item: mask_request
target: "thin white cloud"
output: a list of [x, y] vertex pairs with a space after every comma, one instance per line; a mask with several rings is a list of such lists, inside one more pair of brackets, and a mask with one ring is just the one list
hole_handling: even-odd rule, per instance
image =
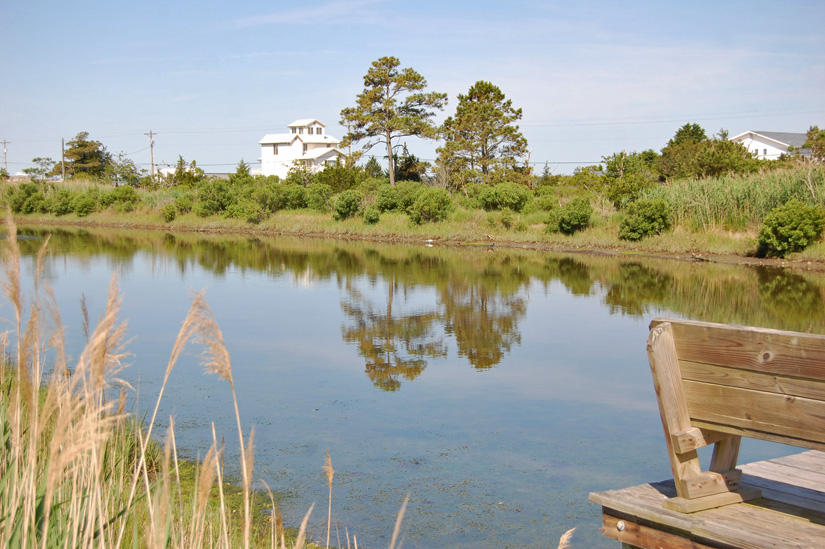
[[235, 21], [235, 25], [240, 28], [263, 25], [282, 24], [309, 24], [323, 22], [333, 22], [340, 19], [367, 15], [362, 9], [372, 5], [384, 3], [384, 0], [338, 0], [316, 6], [247, 17]]

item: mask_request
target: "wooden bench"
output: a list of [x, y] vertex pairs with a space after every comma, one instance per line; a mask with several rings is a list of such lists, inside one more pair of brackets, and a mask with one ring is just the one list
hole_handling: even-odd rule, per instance
[[[651, 324], [647, 349], [670, 459], [677, 496], [668, 499], [664, 507], [686, 514], [761, 497], [760, 489], [740, 485], [741, 471], [736, 468], [741, 437], [745, 436], [812, 449], [825, 450], [825, 336], [758, 328], [733, 326], [684, 320], [654, 319]], [[709, 470], [701, 471], [696, 449], [714, 444]]]

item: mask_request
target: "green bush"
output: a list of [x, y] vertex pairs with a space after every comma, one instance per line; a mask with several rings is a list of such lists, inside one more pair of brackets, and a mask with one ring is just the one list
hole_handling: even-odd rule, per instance
[[584, 197], [579, 197], [569, 202], [562, 207], [551, 211], [547, 219], [547, 232], [560, 232], [567, 235], [571, 235], [578, 231], [585, 229], [590, 226], [590, 219], [593, 210], [588, 199]]
[[76, 195], [72, 201], [73, 211], [80, 217], [84, 217], [96, 211], [98, 204], [97, 196], [90, 192], [85, 192]]
[[333, 209], [333, 218], [340, 221], [356, 215], [360, 209], [364, 197], [362, 193], [358, 191], [350, 189], [342, 192], [338, 195], [334, 202]]
[[521, 212], [531, 198], [531, 191], [525, 186], [510, 182], [496, 184], [495, 186], [485, 188], [478, 196], [478, 200], [481, 207], [487, 210], [500, 210], [509, 209], [516, 212]]
[[333, 190], [330, 185], [323, 183], [313, 183], [307, 188], [306, 197], [306, 204], [308, 208], [319, 211], [325, 211], [329, 209], [330, 205], [330, 199], [333, 194]]
[[206, 181], [200, 185], [195, 209], [195, 213], [201, 217], [206, 217], [226, 211], [235, 201], [228, 182], [220, 179]]
[[174, 203], [170, 202], [164, 205], [161, 211], [164, 219], [167, 223], [172, 221], [176, 218], [177, 212], [176, 208]]
[[244, 198], [233, 203], [226, 209], [225, 214], [227, 217], [243, 219], [249, 223], [257, 224], [263, 221], [266, 217], [266, 210], [261, 204], [251, 199]]
[[445, 220], [454, 207], [448, 192], [444, 189], [428, 188], [420, 193], [413, 204], [409, 209], [409, 213], [411, 221], [416, 224], [421, 224], [425, 222], [436, 222]]
[[193, 206], [192, 197], [188, 194], [182, 194], [175, 198], [174, 205], [176, 211], [182, 214], [185, 214], [191, 211]]
[[647, 200], [643, 199], [630, 203], [625, 210], [626, 215], [619, 225], [619, 239], [637, 241], [648, 236], [659, 234], [671, 227], [671, 212], [667, 203], [662, 199]]
[[37, 184], [29, 182], [19, 184], [16, 188], [11, 187], [9, 193], [9, 206], [14, 213], [23, 213], [24, 205], [31, 196], [38, 192], [41, 192]]
[[68, 189], [59, 189], [55, 194], [50, 205], [50, 210], [54, 215], [59, 216], [65, 215], [70, 213], [74, 210], [73, 201], [75, 197], [75, 193]]
[[378, 223], [380, 219], [380, 211], [375, 205], [371, 205], [364, 210], [362, 215], [365, 223], [370, 225]]
[[99, 201], [101, 206], [106, 207], [113, 205], [128, 205], [132, 207], [126, 209], [130, 212], [139, 201], [140, 197], [134, 187], [127, 185], [122, 185], [101, 193]]
[[418, 197], [426, 188], [422, 183], [413, 181], [401, 181], [396, 183], [395, 190], [398, 196], [398, 200], [396, 209], [399, 211], [406, 211], [408, 212]]
[[287, 184], [276, 187], [280, 191], [279, 196], [279, 209], [283, 209], [292, 210], [305, 208], [307, 205], [307, 192], [305, 187], [293, 184]]
[[765, 218], [758, 236], [758, 252], [760, 256], [783, 257], [789, 253], [799, 252], [821, 237], [825, 223], [825, 210], [820, 206], [809, 206], [796, 199], [792, 199], [785, 204], [774, 209]]
[[20, 210], [22, 214], [44, 213], [48, 211], [46, 206], [48, 206], [44, 192], [39, 188], [27, 197]]
[[379, 187], [376, 194], [375, 206], [380, 212], [393, 211], [399, 208], [399, 194], [396, 188], [387, 184]]

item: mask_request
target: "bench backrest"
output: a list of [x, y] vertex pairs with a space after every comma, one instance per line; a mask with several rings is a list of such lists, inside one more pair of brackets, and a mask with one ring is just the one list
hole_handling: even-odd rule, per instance
[[[741, 472], [736, 467], [741, 436], [761, 439], [815, 449], [825, 449], [825, 336], [682, 320], [656, 319], [652, 322], [647, 348], [670, 460], [678, 496], [664, 503], [669, 508], [685, 512], [692, 512], [760, 497], [757, 489], [740, 487]], [[702, 472], [696, 450], [711, 444], [715, 445], [709, 469]]]
[[651, 329], [667, 321], [672, 327], [681, 378], [691, 424], [696, 427], [816, 449], [825, 449], [825, 336], [749, 327], [741, 327], [693, 321], [656, 319], [651, 324]]

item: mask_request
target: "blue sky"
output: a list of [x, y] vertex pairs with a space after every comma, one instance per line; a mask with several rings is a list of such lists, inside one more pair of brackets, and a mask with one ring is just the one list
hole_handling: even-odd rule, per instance
[[[449, 102], [439, 121], [454, 112], [458, 96], [480, 79], [494, 83], [523, 110], [522, 129], [540, 171], [546, 161], [554, 173], [570, 173], [578, 162], [589, 164], [615, 152], [661, 148], [685, 122], [700, 123], [710, 135], [725, 127], [733, 135], [749, 130], [805, 132], [811, 125], [825, 126], [825, 1], [628, 1], [624, 2], [331, 0], [294, 2], [224, 1], [0, 0], [0, 75], [0, 140], [10, 141], [7, 160], [11, 174], [29, 166], [37, 155], [60, 159], [60, 140], [86, 130], [115, 154], [124, 152], [140, 166], [149, 167], [148, 130], [156, 131], [155, 162], [175, 163], [179, 154], [210, 171], [232, 171], [240, 159], [253, 163], [259, 156], [258, 140], [266, 133], [280, 132], [296, 118], [318, 118], [339, 139], [345, 132], [338, 124], [340, 109], [353, 105], [371, 61], [393, 55], [428, 79], [430, 90], [449, 93]], [[423, 159], [434, 159], [437, 143], [410, 139], [409, 149]]]

